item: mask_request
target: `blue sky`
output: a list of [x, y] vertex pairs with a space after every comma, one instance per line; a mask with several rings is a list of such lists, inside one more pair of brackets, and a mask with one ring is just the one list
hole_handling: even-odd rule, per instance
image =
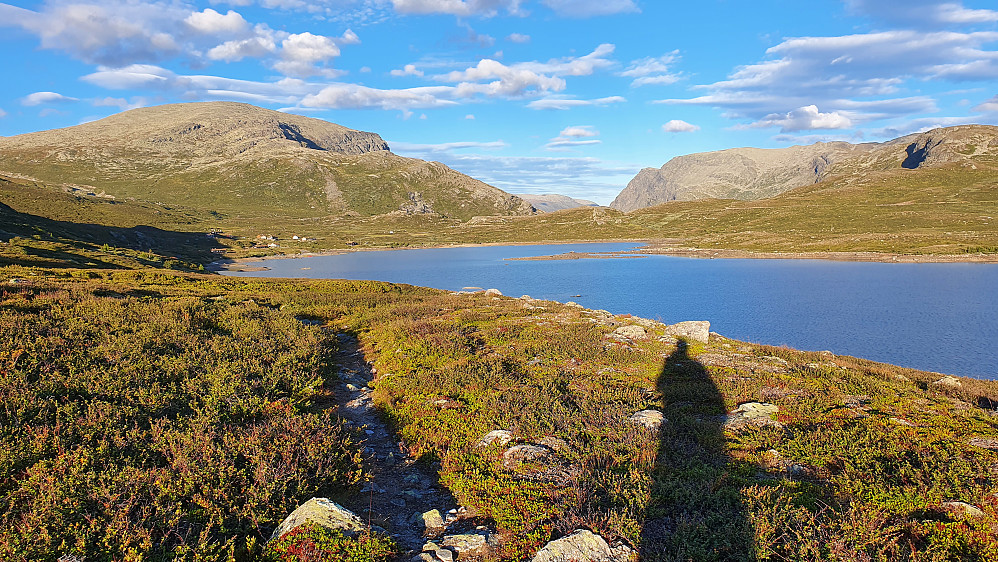
[[184, 1], [61, 0], [0, 5], [0, 71], [8, 80], [0, 95], [0, 136], [79, 124], [134, 107], [186, 101], [233, 100], [311, 116], [382, 135], [398, 154], [439, 161], [513, 193], [561, 193], [607, 204], [641, 167], [658, 167], [675, 155], [740, 146], [778, 147], [824, 140], [879, 141], [934, 127], [966, 123], [998, 124], [998, 11], [992, 1], [856, 0], [701, 0], [697, 2], [626, 0], [245, 0]]

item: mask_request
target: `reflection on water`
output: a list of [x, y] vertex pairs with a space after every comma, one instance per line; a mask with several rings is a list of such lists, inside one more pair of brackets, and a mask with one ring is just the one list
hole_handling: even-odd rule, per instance
[[495, 287], [507, 295], [577, 302], [585, 306], [667, 321], [710, 320], [714, 331], [735, 339], [811, 350], [827, 350], [926, 370], [998, 379], [998, 264], [896, 264], [797, 260], [701, 259], [649, 255], [646, 259], [505, 260], [510, 257], [542, 256], [569, 252], [613, 252], [632, 248], [632, 243], [531, 246], [507, 246], [364, 252], [306, 258], [264, 260], [268, 271], [233, 274], [250, 276], [373, 279], [455, 290], [470, 286]]

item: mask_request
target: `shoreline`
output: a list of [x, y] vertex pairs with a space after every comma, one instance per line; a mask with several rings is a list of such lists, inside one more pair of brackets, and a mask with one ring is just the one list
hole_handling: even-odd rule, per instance
[[561, 254], [507, 259], [516, 260], [616, 259], [635, 258], [644, 255], [662, 255], [700, 259], [761, 259], [816, 260], [882, 263], [969, 263], [998, 264], [998, 254], [903, 254], [863, 251], [840, 252], [820, 251], [787, 252], [708, 248], [679, 247], [672, 241], [641, 239], [615, 240], [507, 242], [445, 244], [400, 248], [385, 247], [369, 248], [346, 248], [304, 252], [295, 254], [279, 254], [238, 258], [226, 258], [212, 262], [206, 266], [206, 271], [217, 274], [224, 271], [241, 272], [266, 271], [265, 267], [243, 265], [273, 259], [289, 259], [338, 255], [355, 252], [369, 252], [399, 250], [416, 250], [479, 247], [631, 243], [645, 245], [639, 248], [615, 252], [568, 252]]

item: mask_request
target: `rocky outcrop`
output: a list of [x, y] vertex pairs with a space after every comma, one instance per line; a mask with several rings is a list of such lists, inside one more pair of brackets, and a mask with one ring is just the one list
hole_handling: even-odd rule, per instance
[[651, 430], [656, 430], [662, 425], [665, 420], [663, 413], [657, 410], [642, 410], [632, 415], [628, 418], [631, 422], [642, 426]]
[[521, 194], [520, 197], [534, 206], [539, 212], [548, 213], [562, 210], [588, 206], [596, 207], [600, 205], [590, 200], [577, 199], [558, 194]]
[[314, 523], [320, 526], [335, 530], [339, 530], [349, 536], [367, 529], [362, 520], [349, 510], [326, 498], [312, 498], [293, 511], [275, 530], [271, 536], [271, 540], [276, 540], [299, 526], [308, 522]]
[[619, 194], [609, 207], [627, 212], [672, 201], [686, 201], [709, 198], [752, 200], [771, 197], [792, 189], [816, 183], [834, 175], [863, 174], [877, 170], [939, 166], [957, 162], [973, 165], [974, 157], [998, 154], [998, 127], [978, 125], [964, 125], [933, 130], [901, 137], [887, 142], [854, 144], [843, 142], [820, 143], [776, 149], [738, 148], [675, 157], [659, 168], [643, 168]]
[[665, 334], [697, 341], [708, 344], [710, 335], [710, 321], [685, 321], [674, 324], [665, 327]]
[[784, 426], [773, 418], [780, 411], [777, 405], [767, 403], [749, 402], [741, 404], [736, 410], [723, 417], [723, 424], [724, 428], [735, 431], [740, 430], [749, 426], [758, 427], [762, 427], [771, 426], [779, 428]]
[[600, 536], [588, 530], [582, 529], [576, 531], [569, 535], [550, 542], [538, 551], [531, 560], [531, 562], [626, 562], [630, 557], [632, 550], [628, 547], [623, 545], [613, 548]]

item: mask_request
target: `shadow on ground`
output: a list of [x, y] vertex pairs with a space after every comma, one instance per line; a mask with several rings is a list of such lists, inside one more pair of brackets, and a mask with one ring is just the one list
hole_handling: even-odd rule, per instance
[[656, 465], [653, 473], [652, 498], [647, 507], [639, 549], [642, 561], [691, 560], [745, 560], [753, 558], [753, 532], [741, 496], [738, 478], [732, 474], [732, 460], [727, 453], [722, 426], [726, 408], [721, 394], [703, 365], [689, 356], [687, 343], [681, 340], [676, 349], [666, 360], [658, 381], [658, 389], [664, 400], [666, 422], [662, 425]]

